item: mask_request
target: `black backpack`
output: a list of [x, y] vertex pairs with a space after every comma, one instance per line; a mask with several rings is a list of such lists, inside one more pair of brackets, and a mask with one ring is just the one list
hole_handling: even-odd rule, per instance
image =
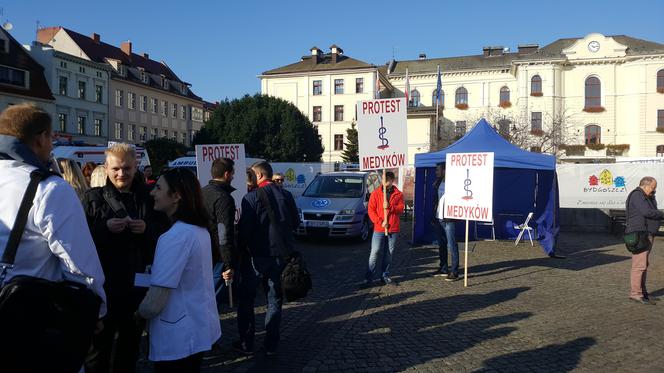
[[308, 291], [312, 289], [312, 282], [310, 274], [307, 269], [304, 259], [301, 253], [295, 250], [284, 237], [285, 234], [292, 234], [292, 232], [283, 232], [283, 225], [279, 224], [274, 212], [273, 207], [269, 200], [267, 193], [263, 188], [259, 188], [257, 192], [262, 204], [266, 207], [271, 225], [276, 228], [280, 232], [278, 245], [282, 256], [285, 260], [285, 266], [281, 275], [281, 281], [282, 293], [288, 302], [299, 300], [307, 296]]

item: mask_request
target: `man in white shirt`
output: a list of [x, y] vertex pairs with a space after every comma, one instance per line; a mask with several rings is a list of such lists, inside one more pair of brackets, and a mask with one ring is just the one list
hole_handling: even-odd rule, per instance
[[[437, 181], [433, 184], [437, 197], [434, 207], [432, 222], [435, 236], [438, 242], [439, 250], [439, 268], [434, 275], [437, 277], [445, 277], [445, 281], [455, 281], [459, 279], [458, 273], [459, 269], [459, 257], [458, 246], [455, 237], [455, 224], [453, 220], [443, 218], [443, 210], [445, 199], [445, 163], [437, 164], [436, 171]], [[451, 256], [451, 269], [448, 265], [448, 249]]]
[[[85, 284], [102, 299], [100, 317], [106, 314], [106, 298], [103, 286], [105, 278], [96, 251], [79, 199], [71, 186], [61, 178], [54, 175], [42, 180], [39, 184], [16, 255], [13, 268], [8, 270], [5, 283], [9, 282], [15, 276], [23, 275], [58, 281], [65, 279]], [[45, 174], [49, 174], [48, 164], [52, 146], [52, 135], [51, 118], [46, 112], [31, 104], [22, 104], [9, 107], [0, 114], [0, 195], [0, 254], [4, 252], [22, 200], [30, 180], [30, 173], [38, 168]], [[34, 355], [36, 365], [40, 357], [39, 352], [30, 348], [38, 349], [36, 339], [35, 346], [26, 346]], [[58, 371], [57, 362], [51, 362], [53, 371]]]

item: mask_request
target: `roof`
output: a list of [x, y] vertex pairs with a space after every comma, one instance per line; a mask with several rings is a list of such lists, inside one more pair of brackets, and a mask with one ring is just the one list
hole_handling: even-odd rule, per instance
[[263, 72], [263, 75], [271, 75], [293, 73], [318, 72], [353, 69], [374, 68], [377, 66], [343, 55], [338, 55], [336, 63], [332, 63], [332, 53], [321, 55], [319, 62], [315, 64], [311, 60], [317, 56], [303, 56], [301, 61], [281, 67]]
[[10, 53], [0, 53], [0, 64], [3, 65], [29, 71], [28, 77], [29, 85], [26, 89], [11, 86], [13, 85], [0, 84], [0, 92], [2, 92], [41, 99], [50, 100], [54, 100], [52, 93], [44, 75], [44, 68], [30, 56], [30, 55], [16, 39], [8, 32], [0, 27], [0, 31], [9, 38], [8, 48]]
[[[656, 54], [660, 54], [664, 53], [664, 44], [654, 42], [623, 35], [612, 35], [607, 37], [613, 38], [617, 42], [627, 47], [626, 54], [632, 56]], [[559, 39], [541, 48], [535, 52], [521, 58], [523, 60], [534, 60], [563, 59], [567, 57], [561, 52], [582, 38], [566, 38], [564, 39]]]
[[494, 167], [526, 169], [551, 170], [555, 170], [556, 161], [554, 156], [550, 155], [530, 152], [522, 149], [510, 143], [497, 133], [496, 131], [485, 119], [481, 119], [475, 126], [475, 127], [455, 143], [440, 151], [420, 154], [415, 154], [415, 167], [434, 167], [439, 163], [444, 163], [446, 158], [446, 153], [490, 152], [494, 152]]

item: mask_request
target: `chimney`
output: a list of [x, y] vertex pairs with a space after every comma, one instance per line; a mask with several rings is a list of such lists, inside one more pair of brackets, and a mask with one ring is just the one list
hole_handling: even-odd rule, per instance
[[142, 55], [144, 57], [142, 58], [149, 59], [149, 54], [144, 52]]
[[322, 54], [322, 51], [317, 47], [315, 46], [310, 49], [311, 54], [311, 58], [312, 62], [314, 65], [318, 64], [319, 61]]
[[486, 57], [490, 55], [490, 47], [483, 47], [483, 56]]
[[132, 45], [131, 41], [121, 42], [121, 49], [127, 56], [131, 57], [132, 53]]
[[419, 56], [419, 60], [425, 60], [427, 57], [425, 53], [420, 53]]
[[502, 46], [489, 46], [487, 47], [483, 47], [483, 54], [485, 57], [492, 56], [501, 56], [504, 54], [505, 48]]
[[93, 40], [95, 44], [100, 44], [100, 35], [96, 33], [94, 33], [91, 35], [91, 39]]
[[518, 53], [519, 55], [523, 55], [530, 54], [535, 52], [539, 50], [539, 45], [537, 44], [522, 44], [518, 45]]
[[343, 50], [339, 47], [334, 44], [330, 47], [332, 62], [333, 63], [337, 63], [338, 59], [339, 61], [339, 55], [340, 57], [343, 53]]

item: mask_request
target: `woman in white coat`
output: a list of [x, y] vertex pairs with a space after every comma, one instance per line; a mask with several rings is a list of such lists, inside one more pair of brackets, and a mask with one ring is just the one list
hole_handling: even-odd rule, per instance
[[203, 353], [210, 350], [212, 346], [221, 336], [221, 332], [212, 278], [212, 251], [211, 238], [208, 228], [208, 217], [203, 205], [200, 185], [194, 174], [185, 169], [174, 168], [164, 173], [159, 179], [151, 193], [155, 200], [154, 208], [167, 214], [173, 222], [172, 227], [159, 238], [152, 267], [149, 290], [138, 310], [139, 316], [149, 320], [150, 351], [149, 359], [155, 362], [155, 372], [199, 372]]

